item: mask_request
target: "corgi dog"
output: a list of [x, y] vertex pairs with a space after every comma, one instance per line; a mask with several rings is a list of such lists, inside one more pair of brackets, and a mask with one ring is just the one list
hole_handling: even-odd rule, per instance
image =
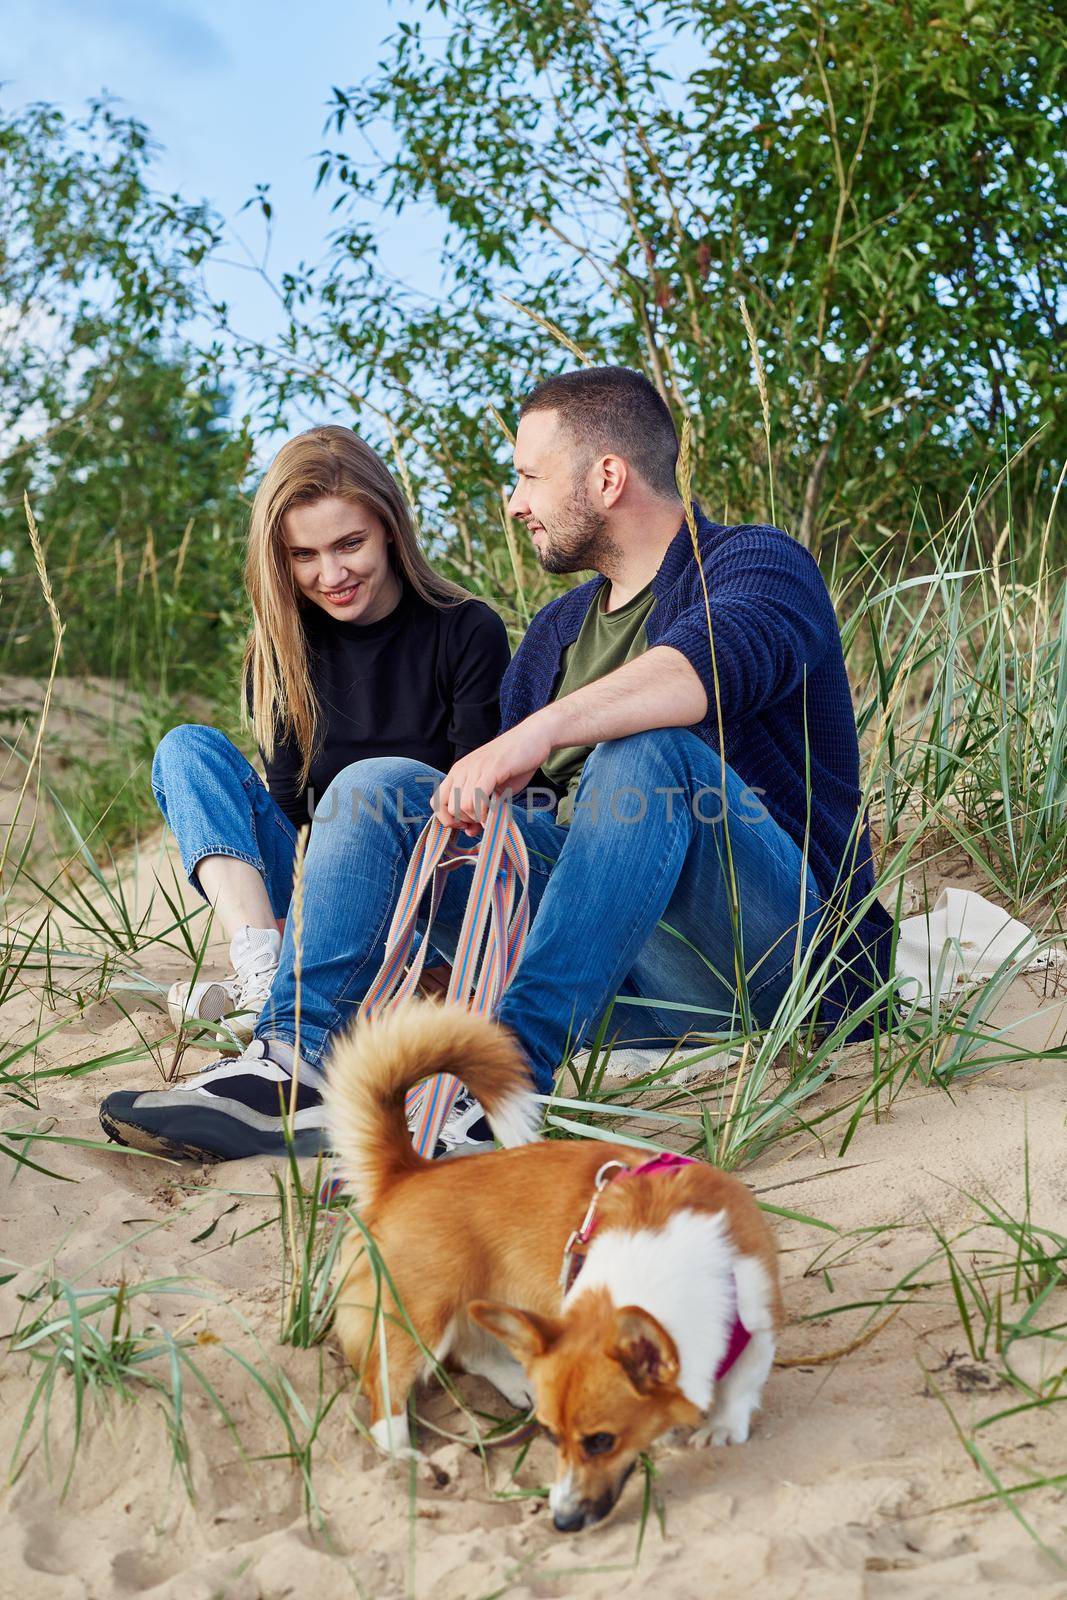
[[[662, 1156], [596, 1140], [535, 1142], [541, 1116], [518, 1045], [502, 1026], [454, 1005], [411, 999], [374, 1021], [363, 1021], [336, 1045], [327, 1068], [326, 1107], [332, 1145], [381, 1265], [377, 1267], [358, 1227], [350, 1224], [339, 1249], [336, 1327], [342, 1348], [369, 1400], [371, 1435], [393, 1454], [411, 1454], [406, 1405], [415, 1382], [444, 1360], [487, 1377], [514, 1404], [535, 1410], [558, 1455], [550, 1503], [556, 1529], [570, 1532], [603, 1519], [615, 1504], [642, 1450], [676, 1425], [693, 1426], [692, 1444], [743, 1443], [772, 1365], [780, 1303], [774, 1240], [753, 1197], [741, 1181], [701, 1162]], [[481, 1104], [502, 1149], [449, 1161], [425, 1161], [414, 1152], [405, 1117], [405, 1096], [415, 1084], [443, 1071], [456, 1076]]]

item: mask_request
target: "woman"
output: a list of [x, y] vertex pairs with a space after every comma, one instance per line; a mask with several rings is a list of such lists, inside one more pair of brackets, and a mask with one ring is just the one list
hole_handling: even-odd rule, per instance
[[252, 509], [245, 574], [254, 618], [245, 653], [243, 690], [267, 779], [266, 786], [236, 747], [215, 728], [190, 724], [172, 729], [160, 743], [153, 765], [153, 788], [164, 817], [176, 836], [188, 879], [212, 905], [230, 943], [233, 974], [226, 980], [175, 984], [167, 1000], [177, 1027], [189, 1019], [225, 1025], [237, 1039], [248, 1039], [277, 971], [283, 922], [291, 896], [297, 832], [312, 816], [316, 800], [343, 768], [365, 757], [404, 754], [441, 770], [498, 734], [498, 688], [510, 654], [504, 625], [494, 611], [433, 571], [422, 554], [402, 492], [378, 455], [346, 426], [322, 426], [302, 433], [282, 447], [259, 486]]

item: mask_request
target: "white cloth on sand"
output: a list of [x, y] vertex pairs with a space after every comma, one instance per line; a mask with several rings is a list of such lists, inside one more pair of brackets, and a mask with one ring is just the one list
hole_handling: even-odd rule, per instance
[[[1041, 943], [1031, 929], [973, 890], [945, 887], [930, 911], [902, 919], [897, 942], [895, 972], [899, 982], [899, 1009], [904, 1016], [955, 1000], [999, 974], [1007, 978], [1065, 962], [1063, 951]], [[728, 1067], [740, 1057], [740, 1047], [716, 1048], [692, 1039], [685, 1044], [643, 1047], [615, 1047], [606, 1060], [605, 1077], [629, 1079], [640, 1078], [677, 1058], [680, 1068], [659, 1082], [677, 1084]], [[573, 1063], [579, 1072], [589, 1063], [590, 1051], [577, 1052]]]

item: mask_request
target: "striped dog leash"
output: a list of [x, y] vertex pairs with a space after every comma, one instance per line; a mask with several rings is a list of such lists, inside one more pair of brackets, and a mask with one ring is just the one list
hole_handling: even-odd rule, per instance
[[[431, 929], [448, 873], [463, 864], [474, 864], [473, 877], [457, 945], [446, 998], [481, 1014], [495, 1010], [521, 958], [529, 923], [527, 850], [507, 797], [494, 796], [481, 837], [473, 847], [460, 847], [457, 833], [431, 816], [416, 844], [405, 875], [387, 937], [383, 962], [360, 1007], [359, 1019], [370, 1019], [414, 993], [423, 969]], [[432, 1155], [440, 1130], [463, 1087], [456, 1078], [444, 1073], [421, 1083], [409, 1096], [407, 1110], [414, 1117], [413, 1142], [418, 1155]], [[419, 912], [428, 890], [430, 897], [424, 937], [412, 958]]]

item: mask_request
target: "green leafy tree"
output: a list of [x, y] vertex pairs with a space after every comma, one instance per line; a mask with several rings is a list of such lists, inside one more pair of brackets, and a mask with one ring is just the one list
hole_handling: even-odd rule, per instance
[[240, 565], [245, 508], [240, 490], [251, 450], [246, 432], [232, 426], [213, 356], [196, 351], [186, 333], [201, 304], [195, 267], [218, 237], [205, 209], [154, 197], [148, 181], [153, 148], [144, 127], [101, 101], [74, 122], [46, 104], [0, 117], [0, 554], [4, 567], [0, 641], [5, 669], [31, 673], [47, 668], [51, 639], [26, 538], [23, 496], [28, 493], [35, 509], [57, 598], [67, 624], [61, 670], [113, 673], [173, 689], [213, 689], [216, 665], [233, 677], [234, 610], [242, 604]]
[[[546, 327], [553, 324], [588, 359], [640, 366], [695, 431], [698, 491], [711, 515], [740, 520], [774, 516], [813, 548], [909, 526], [917, 490], [956, 502], [1005, 449], [1027, 448], [1037, 478], [1065, 444], [1064, 160], [1060, 101], [1065, 35], [1055, 0], [862, 0], [838, 6], [776, 0], [436, 0], [430, 19], [400, 22], [378, 71], [354, 89], [336, 89], [331, 141], [318, 178], [334, 190], [340, 222], [325, 269], [295, 271], [283, 284], [292, 322], [283, 349], [261, 352], [276, 408], [297, 394], [346, 398], [368, 429], [402, 453], [428, 520], [467, 566], [495, 559], [506, 444], [493, 410], [512, 423], [518, 398], [540, 377], [576, 361]], [[440, 207], [448, 221], [440, 298], [418, 296], [386, 275], [377, 250], [381, 208]], [[743, 300], [766, 375], [761, 398], [740, 308]]]
[[243, 630], [243, 560], [247, 505], [239, 487], [249, 468], [249, 441], [229, 423], [227, 395], [201, 377], [192, 377], [195, 359], [142, 344], [122, 355], [110, 346], [106, 364], [88, 368], [63, 404], [73, 410], [31, 451], [15, 451], [0, 467], [0, 546], [10, 551], [3, 636], [7, 668], [34, 673], [46, 667], [51, 637], [25, 535], [22, 495], [28, 493], [38, 521], [58, 606], [66, 624], [62, 670], [91, 672], [171, 691], [234, 695]]
[[109, 100], [97, 100], [83, 118], [69, 119], [56, 106], [36, 104], [15, 112], [0, 107], [0, 435], [6, 441], [18, 430], [28, 434], [69, 391], [72, 369], [94, 357], [100, 365], [111, 344], [124, 354], [134, 342], [170, 337], [198, 308], [198, 285], [191, 271], [220, 237], [205, 207], [155, 199], [147, 179], [155, 148], [143, 123], [118, 116]]

